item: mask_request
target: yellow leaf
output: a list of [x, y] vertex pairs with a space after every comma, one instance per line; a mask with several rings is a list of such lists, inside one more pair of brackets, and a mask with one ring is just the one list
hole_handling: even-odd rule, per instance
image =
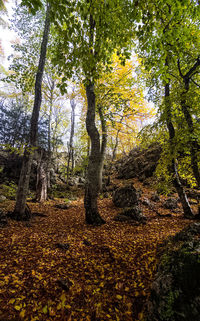
[[64, 307], [66, 299], [65, 293], [64, 293], [60, 296], [62, 307]]
[[47, 315], [48, 309], [47, 305], [45, 305], [42, 310], [42, 311], [45, 315], [46, 313]]
[[128, 292], [130, 290], [129, 287], [125, 287], [125, 291]]
[[122, 296], [120, 295], [116, 295], [116, 298], [120, 300], [122, 299]]
[[55, 316], [55, 312], [52, 307], [49, 307], [49, 315], [51, 316]]
[[128, 311], [129, 313], [131, 311], [132, 314], [132, 303], [128, 303], [127, 305]]
[[19, 315], [21, 318], [24, 318], [26, 312], [23, 308], [23, 311], [22, 309]]
[[20, 305], [15, 305], [14, 308], [18, 311], [20, 311], [22, 307], [21, 303]]
[[41, 280], [43, 279], [41, 278], [43, 278], [41, 274], [39, 273], [37, 276], [38, 279]]
[[39, 320], [37, 316], [34, 316], [36, 317], [31, 316], [31, 321], [38, 321]]
[[7, 284], [9, 280], [9, 276], [5, 276], [4, 279], [6, 282]]
[[10, 299], [8, 303], [11, 304], [13, 304], [15, 301], [14, 297], [13, 299]]
[[140, 321], [144, 320], [144, 316], [143, 312], [142, 312], [138, 314], [138, 320], [142, 320]]
[[32, 271], [32, 275], [35, 276], [36, 273], [33, 269]]

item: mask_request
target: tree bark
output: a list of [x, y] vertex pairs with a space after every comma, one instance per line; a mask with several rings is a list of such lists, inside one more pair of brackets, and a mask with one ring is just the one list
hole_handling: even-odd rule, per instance
[[[175, 187], [180, 199], [184, 213], [184, 217], [189, 218], [193, 218], [194, 216], [192, 210], [188, 201], [187, 196], [180, 181], [177, 169], [175, 157], [172, 157], [171, 165], [171, 169], [173, 177], [173, 183], [174, 187]], [[169, 81], [165, 86], [165, 104], [167, 115], [167, 126], [169, 134], [170, 152], [172, 156], [174, 151], [174, 146], [175, 130], [172, 121], [171, 113], [170, 94], [170, 88]]]
[[35, 91], [34, 104], [32, 113], [30, 130], [29, 139], [29, 145], [25, 149], [22, 167], [19, 180], [15, 208], [13, 214], [13, 218], [20, 220], [25, 220], [30, 218], [26, 213], [25, 208], [26, 210], [26, 200], [28, 192], [29, 187], [30, 175], [34, 152], [36, 148], [37, 144], [38, 124], [39, 113], [40, 109], [42, 96], [41, 91], [43, 73], [45, 64], [46, 54], [50, 24], [50, 5], [51, 4], [47, 3], [47, 7], [46, 14], [45, 23], [42, 42], [41, 46], [40, 57], [36, 76], [35, 85]]
[[91, 150], [89, 158], [88, 168], [87, 175], [87, 180], [85, 188], [85, 194], [84, 203], [85, 211], [86, 223], [94, 225], [100, 225], [106, 222], [101, 218], [98, 209], [97, 200], [100, 187], [100, 177], [102, 161], [99, 132], [98, 131], [95, 124], [95, 101], [94, 84], [90, 81], [86, 86], [86, 90], [88, 107], [86, 119], [86, 128], [91, 141]]

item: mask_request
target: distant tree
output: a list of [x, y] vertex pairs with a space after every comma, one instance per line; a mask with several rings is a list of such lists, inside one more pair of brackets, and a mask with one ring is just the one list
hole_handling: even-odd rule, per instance
[[70, 161], [71, 163], [71, 169], [73, 172], [74, 166], [74, 140], [75, 122], [75, 111], [76, 105], [75, 96], [76, 96], [75, 92], [75, 88], [73, 86], [72, 91], [69, 95], [70, 100], [71, 112], [70, 132], [70, 137], [68, 147], [68, 153], [67, 170], [67, 181], [69, 177], [70, 167]]
[[50, 26], [50, 5], [51, 4], [47, 3], [46, 15], [44, 29], [41, 46], [40, 55], [36, 77], [35, 81], [34, 104], [31, 119], [31, 123], [29, 135], [29, 141], [24, 153], [23, 162], [19, 181], [16, 201], [15, 208], [13, 213], [13, 217], [19, 220], [27, 219], [30, 218], [30, 213], [26, 211], [26, 200], [29, 184], [31, 168], [33, 157], [34, 151], [37, 146], [38, 126], [38, 121], [40, 108], [42, 99], [42, 95], [41, 91], [42, 87], [42, 81], [45, 63], [49, 32]]
[[[23, 149], [28, 141], [30, 125], [31, 117], [31, 113], [27, 109], [27, 102], [23, 100], [17, 99], [7, 99], [0, 101], [0, 145], [3, 147], [10, 148], [8, 147], [15, 148], [17, 150], [23, 151]], [[43, 118], [40, 118], [38, 124], [38, 145], [44, 148], [47, 148], [47, 119]]]

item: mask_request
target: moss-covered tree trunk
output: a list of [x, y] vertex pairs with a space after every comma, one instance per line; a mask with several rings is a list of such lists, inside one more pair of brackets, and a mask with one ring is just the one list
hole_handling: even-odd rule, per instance
[[45, 64], [46, 54], [50, 24], [50, 4], [47, 3], [47, 7], [46, 14], [45, 23], [42, 41], [40, 55], [38, 68], [36, 76], [35, 87], [35, 91], [34, 104], [32, 113], [30, 130], [29, 143], [25, 150], [24, 154], [22, 167], [19, 180], [18, 187], [16, 202], [13, 214], [13, 218], [18, 220], [22, 220], [29, 219], [30, 215], [26, 210], [26, 200], [28, 192], [29, 187], [30, 175], [34, 152], [36, 148], [37, 144], [38, 125], [39, 113], [41, 104], [42, 96], [41, 90], [43, 73]]

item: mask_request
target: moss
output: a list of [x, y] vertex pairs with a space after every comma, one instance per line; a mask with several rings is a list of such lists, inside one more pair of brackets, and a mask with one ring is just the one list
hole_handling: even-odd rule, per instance
[[15, 183], [11, 181], [12, 182], [7, 182], [7, 183], [5, 182], [4, 184], [0, 185], [0, 194], [4, 195], [7, 198], [13, 200], [15, 200], [16, 196], [17, 188], [17, 184], [15, 184]]
[[155, 280], [155, 287], [152, 289], [150, 302], [152, 302], [152, 310], [149, 310], [150, 314], [147, 313], [146, 320], [150, 321], [155, 320], [165, 321], [196, 320], [200, 321], [200, 309], [199, 305], [200, 291], [200, 252], [199, 254], [200, 243], [198, 238], [192, 238], [188, 236], [192, 233], [186, 233], [184, 238], [175, 237], [168, 240], [167, 244], [165, 243], [164, 248], [159, 249], [159, 254], [161, 254], [161, 261], [159, 265], [157, 277]]
[[179, 293], [178, 291], [174, 291], [174, 293], [171, 289], [166, 297], [166, 300], [165, 305], [162, 310], [160, 314], [161, 320], [166, 321], [173, 321], [175, 313], [175, 303], [179, 295]]
[[55, 198], [61, 198], [69, 201], [78, 199], [77, 198], [77, 191], [71, 191], [67, 185], [54, 185], [51, 190], [50, 195], [50, 197]]

